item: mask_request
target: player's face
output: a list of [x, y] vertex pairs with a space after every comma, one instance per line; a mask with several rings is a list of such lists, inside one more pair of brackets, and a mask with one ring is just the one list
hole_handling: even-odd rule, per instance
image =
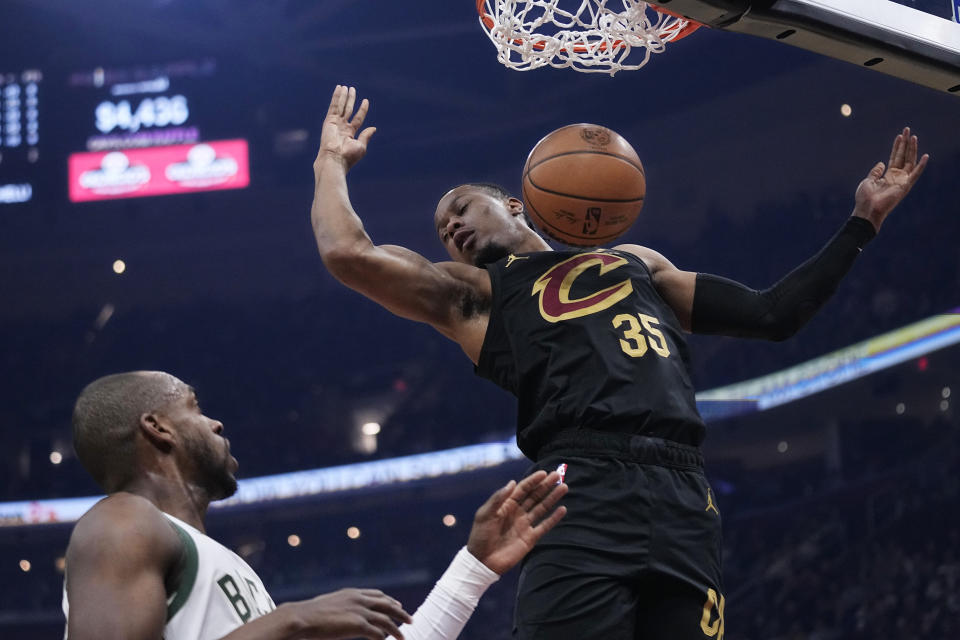
[[238, 467], [238, 461], [230, 454], [230, 443], [223, 435], [224, 425], [219, 421], [205, 416], [200, 408], [195, 391], [185, 384], [167, 412], [167, 417], [176, 425], [183, 447], [185, 470], [197, 484], [206, 491], [211, 500], [219, 500], [233, 495], [237, 489], [237, 484], [234, 474]]
[[504, 200], [482, 189], [469, 185], [461, 185], [446, 193], [438, 204], [435, 215], [435, 226], [441, 242], [453, 261], [479, 266], [504, 257], [523, 241], [524, 237], [519, 225], [526, 225], [522, 220], [522, 203], [516, 199]]

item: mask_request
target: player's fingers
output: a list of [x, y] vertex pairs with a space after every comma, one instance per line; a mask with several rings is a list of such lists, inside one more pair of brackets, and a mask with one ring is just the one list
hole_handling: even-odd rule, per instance
[[[385, 640], [387, 637], [387, 633], [370, 622], [364, 621], [361, 628], [358, 631], [357, 637], [363, 638], [367, 640]], [[397, 640], [402, 640], [402, 635], [401, 637]]]
[[565, 484], [557, 484], [552, 489], [542, 500], [529, 510], [532, 522], [537, 523], [549, 513], [553, 508], [568, 492], [569, 486]]
[[910, 137], [910, 128], [906, 126], [900, 136], [900, 140], [897, 149], [896, 157], [890, 166], [900, 168], [904, 166], [908, 144]]
[[555, 526], [567, 513], [567, 508], [564, 506], [559, 506], [555, 511], [533, 528], [534, 541], [538, 540]]
[[510, 496], [514, 500], [519, 504], [523, 504], [527, 497], [539, 484], [546, 476], [546, 471], [542, 470], [538, 470], [524, 478], [517, 484]]
[[403, 636], [399, 630], [399, 628], [395, 622], [388, 616], [384, 614], [374, 612], [368, 613], [368, 622], [387, 635], [392, 635], [399, 640], [403, 640]]
[[908, 179], [908, 188], [912, 187], [916, 182], [926, 167], [929, 159], [929, 154], [924, 154], [910, 172]]
[[495, 511], [496, 517], [502, 522], [507, 522], [512, 521], [516, 512], [520, 507], [520, 505], [513, 497], [512, 493], [506, 496]]
[[493, 493], [478, 509], [476, 513], [476, 519], [480, 519], [484, 518], [491, 513], [497, 513], [515, 489], [515, 481], [511, 479], [508, 483]]
[[392, 619], [410, 623], [412, 622], [412, 617], [402, 607], [401, 603], [388, 595], [383, 595], [376, 597], [370, 597], [363, 602], [370, 610], [385, 614]]
[[369, 100], [365, 98], [361, 101], [356, 113], [351, 120], [351, 125], [358, 131], [362, 126], [369, 108]]
[[327, 115], [330, 116], [338, 115], [339, 113], [338, 108], [339, 110], [340, 93], [342, 88], [341, 85], [336, 85], [336, 86], [332, 95]]
[[345, 112], [345, 107], [348, 95], [347, 87], [342, 85], [338, 89], [336, 115], [342, 117]]
[[898, 151], [903, 139], [902, 134], [898, 134], [895, 138], [892, 146], [889, 159], [887, 165], [889, 167], [893, 167], [898, 166], [895, 164]]
[[880, 180], [883, 176], [886, 168], [883, 162], [878, 162], [870, 171], [868, 174], [868, 178], [875, 180]]
[[355, 105], [356, 95], [356, 89], [350, 85], [347, 90], [347, 98], [344, 107], [343, 115], [348, 118], [350, 117], [353, 111]]
[[530, 492], [521, 505], [524, 510], [528, 512], [532, 509], [549, 494], [552, 489], [558, 485], [560, 477], [558, 472], [554, 471], [543, 478]]
[[358, 137], [358, 139], [363, 145], [365, 147], [368, 145], [371, 138], [376, 131], [376, 127], [369, 127], [362, 131]]
[[911, 135], [907, 141], [905, 157], [905, 163], [904, 168], [910, 171], [917, 162], [918, 146], [918, 137], [915, 135]]

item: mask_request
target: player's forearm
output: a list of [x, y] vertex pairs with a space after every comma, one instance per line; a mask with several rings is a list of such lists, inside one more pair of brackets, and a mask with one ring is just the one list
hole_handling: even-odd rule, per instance
[[319, 252], [326, 263], [339, 254], [362, 251], [372, 246], [372, 242], [364, 230], [362, 222], [353, 209], [349, 197], [349, 193], [346, 181], [346, 170], [341, 160], [331, 153], [320, 158], [315, 165], [315, 194], [311, 209], [311, 220]]
[[413, 615], [413, 623], [401, 626], [400, 630], [404, 635], [405, 640], [452, 640], [458, 636], [469, 619], [483, 594], [499, 576], [470, 554], [465, 547], [460, 551], [424, 602]]
[[309, 630], [304, 623], [303, 617], [297, 614], [296, 609], [297, 603], [281, 604], [274, 610], [247, 623], [242, 625], [227, 635], [222, 637], [221, 640], [295, 640], [305, 637]]
[[815, 255], [768, 289], [759, 292], [731, 280], [707, 274], [698, 274], [694, 296], [692, 319], [692, 332], [774, 340], [783, 340], [793, 335], [826, 303], [850, 268], [863, 247], [877, 233], [871, 222], [863, 218], [854, 216], [849, 219], [841, 230]]

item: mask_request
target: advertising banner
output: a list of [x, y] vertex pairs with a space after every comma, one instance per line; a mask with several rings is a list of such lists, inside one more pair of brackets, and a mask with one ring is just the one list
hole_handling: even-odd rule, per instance
[[245, 188], [249, 183], [248, 146], [246, 140], [238, 139], [117, 151], [74, 153], [69, 158], [69, 198], [74, 202], [141, 197], [215, 190]]

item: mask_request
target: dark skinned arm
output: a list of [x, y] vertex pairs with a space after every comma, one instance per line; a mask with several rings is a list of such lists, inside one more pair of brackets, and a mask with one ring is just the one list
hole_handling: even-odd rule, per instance
[[719, 276], [679, 270], [661, 255], [647, 248], [634, 245], [619, 246], [643, 259], [651, 270], [654, 286], [675, 312], [683, 328], [698, 333], [781, 340], [791, 337], [826, 303], [865, 245], [879, 230], [884, 220], [915, 184], [927, 164], [928, 155], [918, 158], [918, 139], [906, 128], [894, 140], [888, 164], [877, 163], [857, 188], [853, 214], [840, 230], [820, 251], [769, 288], [758, 290]]
[[367, 99], [362, 100], [355, 113], [356, 93], [355, 88], [338, 85], [333, 94], [323, 126], [319, 151], [314, 163], [315, 193], [311, 209], [311, 220], [319, 253], [326, 267], [338, 280], [401, 317], [429, 324], [449, 338], [461, 344], [465, 341], [459, 308], [462, 300], [483, 283], [484, 271], [457, 263], [433, 263], [415, 252], [399, 246], [375, 245], [367, 234], [350, 201], [345, 174], [365, 155], [375, 128], [363, 126], [369, 106]]
[[[67, 590], [69, 602], [68, 633], [70, 640], [101, 640], [105, 638], [123, 638], [127, 640], [161, 640], [166, 621], [166, 577], [179, 563], [183, 551], [180, 540], [165, 517], [148, 500], [128, 494], [118, 494], [101, 501], [76, 524], [67, 551]], [[396, 621], [409, 622], [411, 618], [394, 599], [377, 590], [345, 589], [304, 601], [285, 604], [224, 636], [224, 640], [289, 640], [301, 638], [327, 639], [362, 638], [379, 640], [389, 633], [401, 638]]]

